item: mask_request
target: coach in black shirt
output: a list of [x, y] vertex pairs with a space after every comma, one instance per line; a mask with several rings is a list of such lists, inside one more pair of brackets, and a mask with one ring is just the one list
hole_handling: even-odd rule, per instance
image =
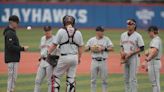
[[18, 37], [17, 37], [16, 33], [16, 29], [18, 26], [19, 22], [19, 18], [17, 16], [13, 15], [9, 17], [9, 24], [5, 29], [3, 33], [5, 42], [5, 63], [7, 64], [8, 68], [8, 79], [7, 88], [7, 92], [13, 92], [14, 90], [15, 83], [17, 75], [18, 62], [20, 61], [20, 52], [23, 51], [27, 51], [28, 47], [29, 46], [20, 46]]

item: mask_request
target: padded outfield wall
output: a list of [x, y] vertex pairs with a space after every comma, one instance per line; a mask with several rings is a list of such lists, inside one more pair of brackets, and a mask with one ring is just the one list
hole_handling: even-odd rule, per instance
[[14, 14], [19, 16], [21, 21], [20, 25], [23, 27], [30, 25], [36, 27], [38, 27], [46, 25], [50, 25], [56, 27], [60, 27], [62, 18], [65, 15], [71, 15], [75, 17], [76, 19], [77, 24], [76, 26], [83, 28], [92, 28], [97, 26], [98, 25], [102, 25], [107, 28], [125, 28], [126, 26], [126, 20], [129, 18], [133, 18], [137, 20], [137, 26], [140, 28], [145, 28], [149, 26], [150, 25], [157, 25], [159, 28], [164, 29], [164, 4], [137, 4], [117, 3], [41, 3], [37, 2], [33, 3], [17, 3], [13, 2], [7, 3], [0, 2], [0, 27], [4, 27], [7, 23], [8, 19], [9, 16]]

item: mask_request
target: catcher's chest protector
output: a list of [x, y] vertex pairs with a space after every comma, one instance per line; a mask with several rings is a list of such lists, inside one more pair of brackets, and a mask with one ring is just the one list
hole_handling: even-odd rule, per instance
[[75, 43], [73, 39], [77, 29], [75, 29], [72, 35], [69, 35], [69, 33], [67, 29], [65, 28], [64, 28], [67, 33], [68, 37], [68, 40], [67, 41], [60, 44], [59, 47], [59, 49], [62, 45], [66, 44], [70, 43], [68, 44], [73, 44], [77, 46], [78, 47], [80, 46], [76, 43]]

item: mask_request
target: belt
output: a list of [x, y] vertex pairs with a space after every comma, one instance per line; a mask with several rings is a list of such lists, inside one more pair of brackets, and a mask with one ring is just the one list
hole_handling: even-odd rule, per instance
[[158, 58], [154, 59], [157, 60], [161, 60]]
[[38, 61], [45, 60], [46, 60], [46, 57], [40, 57], [38, 60]]
[[71, 55], [75, 55], [77, 54], [69, 53], [64, 53], [66, 54], [62, 53], [61, 52], [61, 56]]
[[43, 61], [44, 60], [48, 59], [46, 57], [42, 57]]
[[98, 61], [102, 61], [106, 60], [106, 58], [98, 57], [95, 58], [94, 56], [92, 59]]

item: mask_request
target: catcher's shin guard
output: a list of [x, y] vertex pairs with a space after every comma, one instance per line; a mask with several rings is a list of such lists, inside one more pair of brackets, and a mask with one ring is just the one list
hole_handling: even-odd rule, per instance
[[53, 80], [54, 78], [54, 83], [53, 88], [55, 88], [51, 91], [53, 92], [59, 92], [60, 88], [60, 79], [58, 77], [54, 76]]
[[67, 89], [66, 87], [66, 92], [75, 92], [75, 83], [76, 85], [74, 78], [68, 77], [67, 78], [66, 83]]

